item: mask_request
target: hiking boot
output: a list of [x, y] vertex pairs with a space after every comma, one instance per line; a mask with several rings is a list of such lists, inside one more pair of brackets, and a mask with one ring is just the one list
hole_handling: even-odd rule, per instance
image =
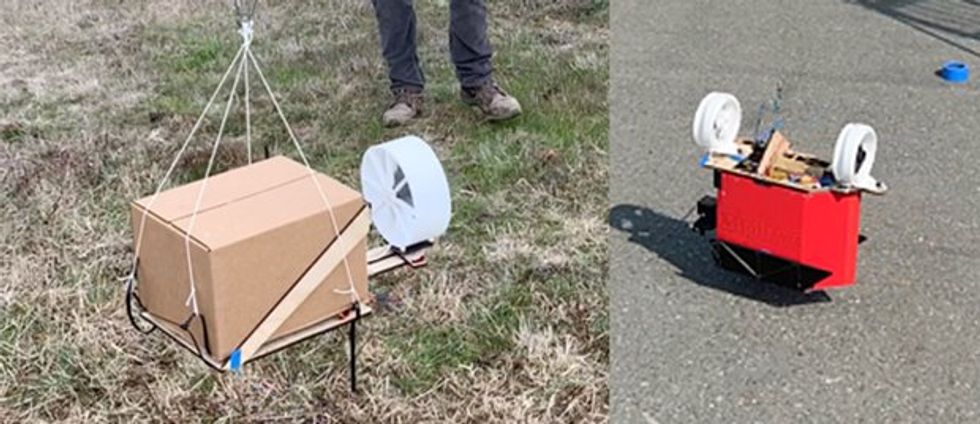
[[393, 91], [394, 99], [390, 107], [384, 113], [382, 117], [384, 127], [395, 127], [404, 125], [421, 114], [424, 97], [421, 90], [405, 89], [398, 89]]
[[522, 111], [520, 103], [516, 99], [505, 92], [495, 83], [488, 83], [482, 86], [471, 88], [463, 88], [461, 94], [463, 102], [472, 105], [478, 106], [490, 121], [498, 121], [510, 119], [520, 114]]

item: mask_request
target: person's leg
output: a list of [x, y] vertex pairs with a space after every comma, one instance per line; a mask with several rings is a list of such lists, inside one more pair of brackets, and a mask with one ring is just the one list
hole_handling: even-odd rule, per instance
[[383, 56], [388, 65], [391, 88], [394, 91], [406, 88], [415, 89], [420, 92], [424, 85], [424, 76], [419, 63], [416, 45], [416, 18], [413, 6], [413, 0], [372, 0], [374, 6], [379, 28]]
[[413, 6], [413, 0], [372, 0], [377, 18], [383, 56], [388, 66], [390, 86], [394, 99], [382, 117], [384, 125], [390, 127], [404, 125], [421, 113], [424, 98], [422, 94], [425, 82], [417, 53], [416, 38], [416, 19]]
[[462, 98], [465, 102], [478, 106], [490, 120], [501, 120], [511, 118], [521, 113], [521, 106], [517, 100], [503, 91], [493, 80], [492, 49], [488, 35], [486, 0], [450, 0], [450, 52], [461, 87]]
[[491, 61], [492, 57], [492, 49], [487, 32], [487, 13], [485, 0], [450, 0], [450, 21], [449, 40], [451, 57], [455, 66], [457, 77], [462, 87], [473, 88], [483, 86], [491, 81], [493, 69]]

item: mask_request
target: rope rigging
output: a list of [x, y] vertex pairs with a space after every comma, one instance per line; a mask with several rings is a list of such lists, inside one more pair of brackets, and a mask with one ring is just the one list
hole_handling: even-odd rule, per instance
[[[307, 170], [327, 210], [333, 230], [334, 239], [339, 239], [341, 230], [332, 203], [324, 191], [300, 143], [251, 48], [254, 34], [253, 18], [255, 14], [257, 0], [233, 0], [232, 4], [238, 25], [238, 32], [242, 39], [240, 47], [219, 82], [151, 197], [140, 220], [138, 235], [135, 242], [133, 262], [130, 273], [124, 278], [128, 291], [135, 291], [137, 272], [148, 211], [152, 209], [160, 194], [170, 181], [174, 171], [200, 127], [234, 71], [234, 76], [204, 176], [201, 181], [187, 231], [183, 234], [189, 282], [189, 292], [185, 305], [191, 309], [190, 319], [201, 316], [191, 254], [191, 239], [214, 165], [230, 113], [236, 102], [239, 86], [243, 86], [242, 101], [244, 105], [245, 139], [248, 164], [253, 162], [252, 147], [250, 69], [255, 72]], [[349, 289], [334, 292], [349, 295], [354, 305], [359, 305], [361, 300], [354, 285], [353, 273], [346, 255], [343, 262]]]

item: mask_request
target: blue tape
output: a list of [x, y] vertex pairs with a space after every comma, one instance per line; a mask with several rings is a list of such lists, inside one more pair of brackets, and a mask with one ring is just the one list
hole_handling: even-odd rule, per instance
[[241, 353], [240, 349], [236, 349], [236, 350], [232, 352], [229, 362], [230, 370], [234, 372], [240, 372], [241, 368]]
[[970, 73], [969, 66], [965, 63], [953, 60], [951, 60], [944, 63], [940, 72], [940, 76], [946, 81], [954, 83], [966, 83], [969, 79]]
[[[705, 154], [700, 158], [699, 163], [699, 167], [705, 167], [709, 161], [711, 153], [710, 152]], [[742, 156], [735, 154], [726, 155], [737, 163], [741, 163], [746, 158]]]
[[819, 182], [822, 188], [823, 187], [827, 187], [831, 186], [835, 184], [835, 179], [831, 176], [832, 175], [826, 174], [820, 178]]

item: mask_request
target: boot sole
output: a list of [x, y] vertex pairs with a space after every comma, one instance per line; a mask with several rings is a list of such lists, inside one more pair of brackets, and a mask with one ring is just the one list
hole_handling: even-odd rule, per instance
[[488, 120], [496, 122], [508, 120], [518, 116], [523, 112], [520, 110], [516, 110], [504, 115], [495, 115], [485, 114]]

